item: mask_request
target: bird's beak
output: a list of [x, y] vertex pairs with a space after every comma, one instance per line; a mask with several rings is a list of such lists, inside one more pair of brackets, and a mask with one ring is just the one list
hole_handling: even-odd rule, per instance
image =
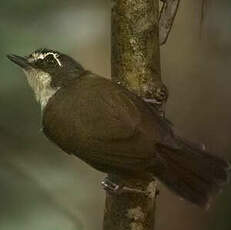
[[26, 68], [30, 67], [30, 64], [26, 58], [24, 57], [19, 56], [11, 54], [12, 55], [7, 55], [7, 58], [18, 65], [24, 69], [28, 69]]

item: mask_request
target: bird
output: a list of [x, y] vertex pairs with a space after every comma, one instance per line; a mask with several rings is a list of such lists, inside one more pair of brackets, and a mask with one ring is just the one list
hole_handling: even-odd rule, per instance
[[17, 64], [25, 73], [27, 80], [35, 95], [36, 100], [40, 104], [42, 113], [42, 130], [47, 138], [68, 154], [74, 155], [94, 168], [105, 173], [123, 178], [128, 177], [134, 178], [149, 177], [157, 178], [178, 196], [198, 206], [207, 207], [210, 203], [228, 182], [230, 171], [230, 163], [224, 159], [208, 152], [175, 134], [171, 123], [152, 106], [140, 97], [122, 86], [113, 82], [86, 69], [71, 57], [61, 52], [45, 48], [39, 48], [27, 56], [7, 55], [8, 59]]

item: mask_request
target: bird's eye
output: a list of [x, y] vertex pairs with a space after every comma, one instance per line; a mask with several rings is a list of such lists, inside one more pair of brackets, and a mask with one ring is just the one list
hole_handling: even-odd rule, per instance
[[56, 65], [56, 59], [55, 61], [53, 55], [48, 55], [45, 59], [46, 63], [54, 65], [55, 63]]

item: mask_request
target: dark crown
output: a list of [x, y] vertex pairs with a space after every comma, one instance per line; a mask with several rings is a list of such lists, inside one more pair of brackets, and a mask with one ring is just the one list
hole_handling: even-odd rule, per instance
[[30, 55], [27, 58], [28, 60], [35, 69], [38, 69], [44, 72], [49, 73], [52, 78], [52, 85], [57, 87], [58, 86], [62, 86], [66, 83], [82, 74], [85, 71], [83, 67], [71, 57], [60, 52], [53, 50], [44, 48], [40, 48], [35, 51]]

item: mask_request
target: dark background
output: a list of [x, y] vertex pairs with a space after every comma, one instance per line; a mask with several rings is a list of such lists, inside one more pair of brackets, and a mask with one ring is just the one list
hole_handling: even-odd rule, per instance
[[[56, 49], [71, 55], [87, 68], [106, 77], [110, 77], [110, 4], [108, 0], [70, 0], [66, 1], [44, 0], [9, 0], [1, 1], [0, 14], [0, 206], [0, 230], [7, 230], [97, 230], [101, 229], [104, 209], [104, 192], [101, 188], [100, 183], [104, 176], [76, 158], [69, 156], [61, 151], [47, 140], [40, 130], [40, 110], [21, 70], [7, 60], [5, 54], [10, 53], [25, 55], [38, 48], [44, 47]], [[167, 116], [175, 125], [180, 134], [197, 142], [204, 142], [209, 150], [219, 155], [231, 159], [231, 111], [230, 107], [231, 85], [231, 2], [227, 0], [211, 0], [209, 5], [201, 34], [200, 25], [200, 11], [201, 1], [186, 0], [181, 3], [172, 33], [166, 46], [161, 49], [163, 79], [170, 91], [170, 96], [167, 106]], [[207, 230], [231, 230], [231, 185], [227, 187], [208, 211], [202, 210], [180, 199], [160, 185], [161, 194], [158, 203], [156, 216], [157, 222], [156, 230]]]

